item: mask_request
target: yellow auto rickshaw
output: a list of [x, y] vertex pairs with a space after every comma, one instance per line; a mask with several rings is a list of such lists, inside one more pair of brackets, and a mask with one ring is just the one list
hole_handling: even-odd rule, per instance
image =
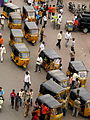
[[4, 4], [2, 15], [4, 15], [7, 19], [9, 17], [9, 13], [13, 12], [17, 12], [21, 13], [21, 8], [16, 5], [15, 5], [11, 3], [8, 3]]
[[9, 45], [12, 46], [16, 43], [22, 43], [23, 41], [24, 36], [22, 30], [20, 29], [11, 29], [10, 32], [10, 38]]
[[70, 31], [70, 32], [74, 30], [74, 28], [73, 21], [69, 20], [67, 20], [65, 26], [66, 31]]
[[35, 12], [35, 10], [33, 6], [32, 6], [27, 5], [23, 6], [23, 13], [22, 16], [24, 21], [27, 17], [28, 18], [28, 22], [29, 22], [33, 21], [32, 22], [36, 21]]
[[28, 49], [24, 43], [18, 43], [20, 44], [17, 43], [12, 46], [11, 60], [12, 60], [19, 66], [23, 67], [25, 70], [28, 64], [29, 64], [30, 58], [30, 53]]
[[74, 100], [77, 99], [77, 90], [79, 90], [79, 94], [81, 105], [81, 107], [80, 114], [85, 117], [90, 117], [90, 92], [85, 89], [86, 88], [81, 87], [80, 88], [74, 89], [71, 90], [69, 100], [69, 106], [72, 107], [74, 106]]
[[71, 61], [69, 64], [69, 66], [67, 72], [66, 73], [68, 77], [70, 74], [77, 73], [78, 74], [78, 78], [80, 82], [80, 87], [85, 87], [85, 86], [87, 79], [88, 75], [88, 71], [83, 62], [81, 61]]
[[50, 70], [52, 71], [48, 71], [47, 74], [46, 79], [49, 80], [52, 78], [55, 82], [61, 86], [61, 87], [66, 88], [66, 92], [69, 93], [70, 89], [69, 83], [69, 79], [63, 71], [57, 70]]
[[21, 29], [22, 27], [22, 19], [20, 13], [16, 12], [12, 12], [9, 14], [8, 23], [8, 27], [11, 29]]
[[40, 55], [43, 59], [42, 67], [47, 71], [58, 69], [60, 68], [60, 64], [61, 58], [53, 49], [47, 48], [48, 49], [43, 49], [45, 50], [41, 51]]
[[24, 29], [25, 33], [25, 37], [27, 40], [28, 41], [32, 43], [33, 45], [38, 41], [39, 35], [39, 29], [36, 24], [35, 22], [25, 22]]
[[61, 102], [62, 101], [64, 97], [68, 97], [68, 95], [66, 90], [67, 89], [62, 87], [54, 81], [52, 80], [54, 79], [50, 79], [50, 80], [44, 82], [40, 85], [39, 96], [41, 95], [48, 94], [52, 95], [57, 101]]
[[[58, 102], [55, 98], [48, 94], [45, 95], [39, 96], [36, 100], [40, 107], [42, 106], [42, 104], [46, 106], [47, 108], [48, 106], [48, 110], [46, 114], [45, 115], [45, 120], [62, 120], [63, 115], [62, 110], [61, 106], [62, 108], [62, 104]], [[40, 108], [37, 109], [40, 111]]]

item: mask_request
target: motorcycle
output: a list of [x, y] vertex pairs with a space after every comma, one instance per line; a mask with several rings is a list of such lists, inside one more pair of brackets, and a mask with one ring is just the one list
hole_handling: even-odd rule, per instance
[[68, 4], [68, 8], [70, 12], [75, 13], [76, 12], [76, 8], [74, 3], [73, 2], [69, 2]]
[[0, 110], [1, 110], [3, 106], [4, 100], [2, 96], [0, 96]]

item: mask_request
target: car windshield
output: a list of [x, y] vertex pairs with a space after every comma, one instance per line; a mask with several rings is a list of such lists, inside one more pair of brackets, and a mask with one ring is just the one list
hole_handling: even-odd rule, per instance
[[20, 53], [20, 57], [23, 58], [29, 58], [29, 52], [27, 53]]
[[87, 77], [87, 71], [82, 71], [78, 73], [81, 78]]
[[22, 38], [15, 38], [15, 41], [18, 42], [22, 42]]
[[34, 12], [30, 12], [29, 11], [28, 16], [35, 16], [35, 13]]
[[21, 20], [17, 19], [12, 21], [16, 24], [21, 24]]
[[38, 32], [37, 28], [36, 30], [30, 30], [30, 33], [33, 34], [37, 34]]

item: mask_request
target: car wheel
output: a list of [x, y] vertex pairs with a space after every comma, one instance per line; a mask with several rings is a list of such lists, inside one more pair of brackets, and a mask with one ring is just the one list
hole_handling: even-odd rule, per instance
[[86, 29], [85, 27], [83, 30], [84, 33], [87, 33], [88, 31], [87, 27]]

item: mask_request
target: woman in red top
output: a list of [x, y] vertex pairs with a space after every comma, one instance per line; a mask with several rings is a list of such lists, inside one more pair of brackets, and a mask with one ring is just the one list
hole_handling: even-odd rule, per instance
[[50, 19], [52, 11], [52, 9], [51, 4], [48, 8], [48, 19]]

